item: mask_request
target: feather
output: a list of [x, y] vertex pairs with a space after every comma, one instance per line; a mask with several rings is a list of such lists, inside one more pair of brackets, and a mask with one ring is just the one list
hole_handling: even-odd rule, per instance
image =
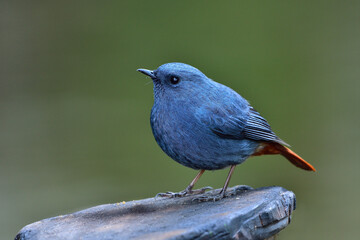
[[263, 141], [276, 142], [283, 145], [289, 146], [289, 144], [288, 144], [275, 135], [267, 121], [256, 111], [255, 111], [253, 107], [250, 106], [249, 113], [249, 117], [247, 120], [244, 130], [244, 134], [246, 138], [255, 140], [259, 141]]

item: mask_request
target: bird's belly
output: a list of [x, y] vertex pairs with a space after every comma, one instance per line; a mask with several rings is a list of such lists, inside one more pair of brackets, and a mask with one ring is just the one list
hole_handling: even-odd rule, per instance
[[179, 163], [185, 166], [195, 169], [215, 170], [224, 168], [228, 166], [242, 163], [251, 155], [252, 155], [259, 144], [258, 142], [246, 139], [237, 140], [221, 138], [205, 128], [197, 126], [191, 126], [166, 129], [161, 126], [156, 126], [156, 122], [153, 126], [153, 132], [156, 140], [159, 145], [166, 154]]

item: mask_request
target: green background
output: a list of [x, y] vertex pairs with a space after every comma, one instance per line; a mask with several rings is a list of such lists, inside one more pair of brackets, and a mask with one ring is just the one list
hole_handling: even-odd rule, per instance
[[[298, 170], [280, 156], [265, 156], [252, 158], [237, 168], [229, 185], [245, 184], [254, 187], [279, 185], [295, 192], [298, 204], [291, 225], [279, 234], [279, 239], [354, 239], [358, 234], [360, 215], [358, 200], [360, 196], [359, 161], [360, 20], [360, 1], [75, 1], [0, 1], [0, 239], [12, 239], [23, 226], [41, 219], [68, 213], [96, 205], [145, 198], [166, 190], [179, 191], [185, 188], [195, 175], [195, 171], [177, 164], [164, 154], [153, 139], [149, 123], [149, 115], [153, 100], [151, 80], [135, 71], [140, 67], [154, 69], [163, 63], [178, 61], [194, 65], [213, 79], [231, 87], [247, 99], [270, 123], [277, 135], [292, 145], [292, 149], [316, 167], [318, 171], [314, 173]], [[197, 186], [223, 187], [228, 170], [204, 173]]]

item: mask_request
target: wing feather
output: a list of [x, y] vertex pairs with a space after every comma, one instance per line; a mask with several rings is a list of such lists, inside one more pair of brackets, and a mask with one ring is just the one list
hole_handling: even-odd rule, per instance
[[251, 107], [250, 106], [249, 113], [249, 118], [248, 118], [244, 129], [244, 133], [245, 137], [251, 139], [261, 141], [266, 141], [275, 142], [279, 143], [283, 145], [290, 146], [278, 137], [275, 134], [271, 129], [271, 128], [267, 121], [256, 111]]

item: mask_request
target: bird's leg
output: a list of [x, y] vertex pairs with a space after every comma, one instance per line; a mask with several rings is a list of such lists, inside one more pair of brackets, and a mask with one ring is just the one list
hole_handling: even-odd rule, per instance
[[232, 165], [228, 174], [227, 178], [223, 187], [219, 194], [216, 196], [203, 196], [193, 199], [193, 200], [201, 202], [213, 201], [217, 201], [222, 199], [226, 197], [226, 190], [228, 186], [232, 175], [236, 166], [237, 165]]
[[220, 198], [224, 198], [226, 193], [226, 190], [228, 186], [232, 175], [236, 166], [237, 165], [232, 165], [231, 167], [228, 175], [224, 185], [222, 189], [219, 194], [222, 197]]
[[213, 188], [209, 186], [201, 188], [201, 189], [192, 190], [194, 186], [199, 179], [205, 171], [206, 170], [200, 170], [196, 177], [195, 177], [189, 185], [183, 192], [186, 192], [186, 194], [201, 194], [205, 192], [207, 190], [209, 190]]
[[171, 198], [176, 197], [181, 197], [192, 194], [201, 194], [208, 190], [212, 189], [210, 186], [195, 190], [192, 190], [194, 186], [199, 179], [205, 171], [206, 170], [200, 170], [199, 172], [186, 189], [180, 192], [176, 193], [170, 192], [163, 193], [159, 193], [155, 196], [158, 197], [167, 197]]

